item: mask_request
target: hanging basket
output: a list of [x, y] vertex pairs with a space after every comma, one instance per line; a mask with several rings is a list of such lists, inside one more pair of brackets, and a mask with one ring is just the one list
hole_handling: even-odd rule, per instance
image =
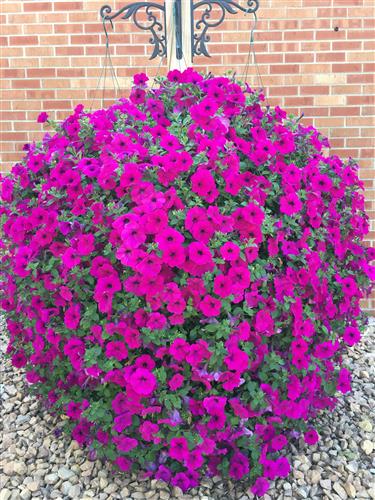
[[358, 304], [369, 288], [371, 250], [362, 243], [369, 228], [356, 163], [321, 154], [328, 141], [312, 126], [305, 126], [279, 108], [262, 108], [263, 95], [225, 77], [205, 77], [190, 69], [171, 72], [151, 90], [143, 73], [135, 76], [130, 99], [121, 99], [109, 108], [88, 113], [81, 105], [64, 122], [52, 124], [44, 113], [38, 119], [54, 125], [55, 133], [46, 134], [41, 142], [29, 145], [25, 156], [1, 182], [1, 230], [4, 237], [1, 264], [1, 306], [5, 311], [10, 338], [7, 352], [16, 368], [24, 368], [27, 380], [51, 411], [66, 415], [65, 430], [92, 454], [109, 458], [122, 470], [131, 470], [172, 483], [185, 491], [198, 485], [204, 475], [221, 475], [235, 480], [246, 479], [256, 495], [264, 494], [270, 480], [288, 475], [290, 467], [285, 455], [289, 441], [303, 434], [306, 442], [313, 445], [319, 438], [312, 421], [319, 411], [335, 407], [337, 393], [350, 391], [350, 374], [341, 361], [347, 348], [358, 342], [366, 322]]

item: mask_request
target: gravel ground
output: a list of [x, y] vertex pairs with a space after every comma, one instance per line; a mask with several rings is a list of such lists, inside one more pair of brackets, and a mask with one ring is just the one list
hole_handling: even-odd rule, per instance
[[[110, 466], [97, 461], [91, 461], [76, 443], [63, 436], [57, 438], [55, 432], [62, 423], [44, 411], [38, 402], [28, 395], [21, 375], [12, 369], [8, 360], [3, 365], [0, 393], [2, 401], [2, 416], [3, 428], [0, 461], [0, 500], [27, 500], [32, 498], [69, 500], [143, 499], [158, 500], [179, 499], [209, 500], [230, 499], [245, 500], [254, 498], [244, 483], [224, 483], [218, 478], [205, 481], [199, 489], [185, 495], [177, 488], [170, 488], [158, 481], [140, 480], [135, 476], [113, 473]], [[320, 443], [309, 448], [300, 440], [290, 446], [289, 454], [294, 469], [287, 480], [275, 481], [265, 500], [298, 499], [322, 500], [359, 499], [375, 499], [375, 424], [373, 419], [375, 402], [374, 374], [375, 370], [375, 320], [372, 321], [360, 345], [351, 350], [348, 360], [353, 372], [353, 391], [343, 397], [333, 413], [320, 415], [317, 424], [321, 437]], [[4, 339], [0, 343], [4, 349]]]

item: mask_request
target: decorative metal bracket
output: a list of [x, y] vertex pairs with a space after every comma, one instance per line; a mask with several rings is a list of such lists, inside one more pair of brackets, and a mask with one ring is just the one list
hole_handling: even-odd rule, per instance
[[[116, 18], [121, 16], [121, 19], [127, 19], [132, 18], [133, 22], [139, 29], [151, 32], [150, 42], [154, 47], [150, 60], [158, 56], [162, 57], [167, 55], [166, 46], [167, 48], [165, 5], [161, 5], [157, 3], [141, 1], [143, 2], [136, 2], [122, 8], [118, 11], [112, 14], [112, 8], [108, 5], [104, 5], [100, 10], [100, 15], [104, 23], [107, 21], [111, 22]], [[137, 17], [138, 11], [144, 7], [147, 18], [146, 25], [141, 23]], [[152, 10], [155, 9], [161, 11], [162, 22], [160, 22]]]
[[[235, 14], [239, 11], [255, 14], [259, 7], [259, 0], [247, 0], [246, 6], [243, 7], [232, 0], [201, 0], [196, 3], [192, 0], [190, 0], [191, 22], [191, 51], [192, 57], [200, 55], [210, 57], [205, 43], [210, 42], [210, 37], [207, 33], [209, 29], [219, 26], [224, 20], [226, 13]], [[109, 5], [104, 5], [100, 10], [100, 15], [104, 24], [107, 21], [111, 23], [116, 18], [127, 19], [131, 18], [136, 26], [142, 30], [150, 31], [151, 35], [150, 42], [154, 47], [150, 60], [158, 56], [163, 57], [167, 55], [166, 9], [165, 4], [159, 4], [154, 2], [140, 1], [128, 5], [113, 14], [112, 9]], [[173, 11], [176, 41], [176, 57], [179, 61], [183, 58], [182, 31], [181, 0], [174, 0]], [[218, 20], [211, 20], [211, 14], [213, 9], [213, 5], [217, 5], [221, 9]], [[148, 19], [142, 24], [137, 17], [137, 15], [140, 9], [144, 9]], [[199, 8], [206, 7], [198, 21], [194, 22], [194, 15]], [[160, 11], [159, 20], [154, 13], [155, 9]]]
[[[247, 7], [243, 7], [237, 3], [231, 0], [202, 0], [195, 3], [191, 0], [191, 22], [192, 26], [191, 30], [192, 36], [192, 55], [203, 55], [210, 58], [206, 45], [206, 43], [210, 41], [209, 35], [207, 35], [207, 31], [211, 28], [217, 27], [224, 21], [226, 13], [235, 14], [239, 11], [255, 14], [259, 7], [259, 0], [247, 0]], [[196, 33], [194, 27], [194, 12], [202, 6], [206, 6], [206, 7], [199, 20], [195, 23], [195, 28], [202, 31], [200, 33]], [[210, 20], [213, 5], [219, 6], [221, 10], [218, 20]]]

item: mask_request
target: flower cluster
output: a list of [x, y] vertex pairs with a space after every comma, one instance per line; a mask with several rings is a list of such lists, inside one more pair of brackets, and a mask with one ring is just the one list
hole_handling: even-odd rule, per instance
[[288, 476], [290, 466], [284, 454], [290, 439], [303, 435], [306, 443], [315, 444], [319, 437], [310, 420], [321, 410], [334, 408], [337, 392], [350, 391], [350, 373], [342, 364], [343, 351], [358, 342], [366, 322], [358, 302], [367, 293], [374, 270], [369, 263], [375, 254], [362, 243], [369, 228], [356, 163], [322, 153], [328, 141], [312, 127], [306, 127], [279, 108], [262, 108], [263, 95], [230, 78], [206, 76], [191, 70], [171, 72], [150, 89], [145, 74], [136, 75], [129, 99], [122, 98], [109, 108], [87, 113], [80, 104], [64, 122], [53, 124], [43, 112], [38, 121], [52, 124], [56, 132], [27, 147], [24, 160], [14, 166], [10, 176], [1, 178], [1, 229], [4, 236], [0, 269], [1, 308], [6, 311], [10, 342], [7, 350], [15, 367], [25, 369], [27, 380], [52, 411], [64, 414], [67, 429], [73, 438], [99, 456], [107, 457], [122, 470], [138, 470], [185, 490], [197, 486], [203, 475], [221, 475], [237, 480], [247, 478], [255, 495], [264, 495], [271, 479]]

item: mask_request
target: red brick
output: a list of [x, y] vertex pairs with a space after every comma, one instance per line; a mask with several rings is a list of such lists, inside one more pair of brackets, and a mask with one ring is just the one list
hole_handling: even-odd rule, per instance
[[345, 61], [345, 56], [347, 55], [343, 52], [321, 52], [323, 53], [318, 53], [316, 54], [317, 62], [324, 62], [322, 61], [330, 62], [334, 62]]
[[306, 117], [321, 117], [328, 116], [329, 109], [326, 107], [317, 107], [315, 106], [311, 108], [307, 107], [304, 107], [303, 110], [305, 114]]
[[350, 41], [333, 41], [332, 44], [332, 50], [335, 51], [350, 51], [357, 50], [361, 49], [361, 42]]
[[314, 54], [312, 53], [308, 53], [302, 52], [304, 53], [292, 53], [290, 54], [286, 53], [285, 56], [285, 61], [286, 63], [297, 62], [314, 62]]
[[[75, 33], [83, 33], [84, 27], [82, 24], [75, 24], [69, 23], [71, 24], [54, 24], [54, 32], [57, 33], [64, 33], [68, 34]], [[96, 24], [96, 32], [98, 31], [98, 27]], [[81, 40], [82, 42], [82, 38], [81, 36]]]
[[347, 17], [348, 11], [348, 9], [344, 8], [339, 8], [335, 7], [333, 8], [318, 8], [317, 11], [317, 17], [330, 18], [343, 18]]
[[82, 35], [71, 35], [70, 40], [73, 45], [77, 44], [82, 46], [83, 40], [85, 45], [94, 44], [98, 44], [99, 42], [99, 35], [89, 35], [85, 34], [84, 36]]
[[369, 39], [373, 39], [374, 35], [373, 30], [351, 30], [349, 31], [348, 32], [348, 39], [362, 39], [360, 40]]
[[332, 22], [328, 19], [323, 19], [317, 18], [319, 19], [301, 19], [300, 22], [300, 26], [298, 26], [302, 29], [326, 29], [330, 28]]
[[40, 44], [43, 45], [55, 46], [56, 45], [68, 45], [69, 43], [69, 37], [65, 35], [53, 35], [49, 36], [40, 36]]
[[357, 96], [347, 96], [347, 104], [350, 105], [369, 104], [374, 104], [375, 100], [375, 99], [374, 95], [359, 95]]
[[0, 69], [0, 78], [8, 79], [19, 78], [25, 78], [25, 69], [15, 69], [4, 68]]
[[363, 64], [363, 71], [367, 73], [372, 73], [373, 77], [374, 76], [375, 70], [375, 63], [370, 63], [372, 64]]
[[50, 99], [55, 97], [55, 92], [52, 90], [41, 89], [43, 90], [34, 89], [36, 90], [28, 90], [26, 91], [26, 95], [27, 99], [38, 99], [36, 100], [45, 99]]
[[56, 70], [53, 68], [28, 68], [27, 71], [27, 76], [31, 78], [40, 78], [51, 77], [51, 78], [56, 76]]
[[313, 103], [313, 98], [304, 96], [305, 97], [286, 97], [285, 100], [285, 105], [288, 106], [311, 106]]
[[67, 47], [61, 46], [62, 47], [57, 47], [55, 48], [57, 57], [58, 56], [73, 55], [83, 55], [84, 53], [84, 47], [80, 46], [71, 47]]
[[333, 27], [339, 27], [339, 31], [336, 31], [332, 28], [331, 30], [327, 30], [317, 31], [316, 34], [316, 39], [319, 40], [335, 40], [344, 39], [346, 36], [346, 31], [342, 29], [340, 29], [340, 24], [338, 21], [337, 24]]
[[327, 86], [321, 86], [315, 85], [313, 86], [301, 86], [300, 89], [300, 94], [312, 95], [321, 94], [328, 94], [329, 92], [329, 87]]
[[333, 64], [332, 66], [332, 70], [335, 74], [337, 72], [348, 73], [357, 73], [361, 71], [362, 70], [362, 66], [363, 65], [359, 64], [349, 63], [351, 64]]
[[40, 80], [25, 79], [19, 80], [13, 80], [12, 84], [13, 88], [17, 89], [36, 88], [40, 87]]
[[83, 2], [60, 2], [55, 0], [53, 3], [54, 11], [66, 11], [79, 10], [83, 10], [84, 8]]
[[9, 40], [9, 45], [16, 45], [14, 46], [20, 45], [24, 46], [25, 45], [37, 45], [38, 43], [38, 37], [36, 36], [16, 36], [14, 37], [10, 37]]
[[[140, 45], [120, 45], [116, 47], [116, 54], [119, 55], [144, 55], [145, 53], [145, 49], [147, 50], [149, 49], [144, 46]], [[233, 51], [236, 51], [236, 46], [235, 46], [227, 44], [222, 46], [227, 47], [227, 48], [222, 50], [224, 50], [229, 52]], [[220, 49], [221, 45], [219, 46], [212, 47], [211, 53], [217, 53], [217, 52], [221, 53]]]
[[80, 77], [85, 76], [85, 68], [57, 68], [56, 73], [57, 73], [57, 77]]
[[295, 31], [288, 31], [284, 32], [284, 40], [302, 40], [300, 41], [313, 40], [314, 38], [314, 32], [312, 31], [307, 31], [297, 30]]
[[20, 3], [23, 5], [23, 10], [26, 12], [34, 11], [37, 12], [43, 12], [52, 10], [52, 6], [53, 2], [29, 2], [25, 1]]
[[297, 64], [286, 64], [282, 65], [273, 65], [271, 68], [271, 74], [297, 74], [299, 71], [299, 65]]
[[360, 108], [358, 107], [347, 106], [343, 107], [339, 107], [335, 106], [330, 109], [330, 115], [333, 116], [359, 116], [360, 114]]
[[373, 83], [374, 81], [374, 75], [372, 74], [364, 74], [358, 73], [360, 74], [348, 74], [347, 77], [347, 82], [350, 83]]
[[276, 87], [273, 87], [269, 89], [269, 95], [272, 96], [278, 96], [295, 95], [296, 91], [295, 87], [293, 86], [280, 86]]

